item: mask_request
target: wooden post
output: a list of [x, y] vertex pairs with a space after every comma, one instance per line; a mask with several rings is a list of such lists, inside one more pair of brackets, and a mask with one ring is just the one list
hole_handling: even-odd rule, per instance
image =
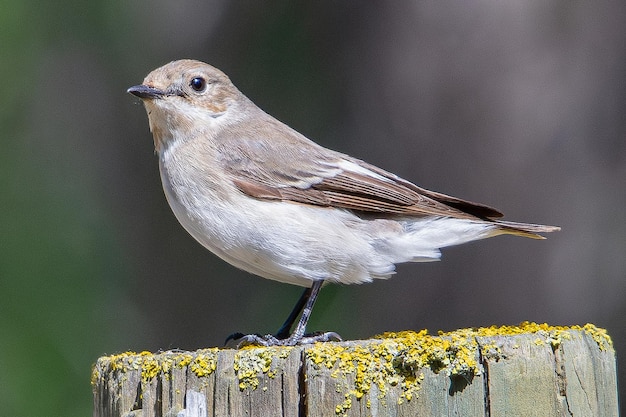
[[618, 416], [617, 382], [615, 356], [611, 341], [605, 331], [592, 325], [565, 327], [523, 323], [519, 326], [464, 329], [432, 336], [425, 331], [390, 333], [368, 340], [289, 347], [230, 349], [204, 349], [193, 352], [180, 351], [129, 353], [100, 358], [93, 369], [94, 417], [111, 417], [306, 416], [492, 416]]

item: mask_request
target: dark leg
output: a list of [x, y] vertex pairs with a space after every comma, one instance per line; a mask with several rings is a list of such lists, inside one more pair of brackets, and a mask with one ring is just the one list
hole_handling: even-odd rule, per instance
[[289, 337], [291, 329], [296, 320], [303, 310], [304, 306], [311, 296], [312, 288], [306, 288], [302, 294], [288, 317], [284, 323], [280, 328], [276, 334], [275, 337], [279, 339], [285, 339]]
[[312, 286], [308, 292], [308, 296], [304, 297], [307, 293], [306, 291], [298, 302], [299, 305], [304, 298], [306, 302], [302, 310], [302, 314], [296, 328], [289, 338], [290, 340], [290, 344], [297, 344], [302, 339], [305, 334], [306, 327], [316, 300], [324, 281], [318, 280], [319, 281], [314, 281]]
[[[247, 345], [274, 346], [293, 346], [299, 344], [308, 344], [323, 341], [342, 341], [341, 337], [337, 334], [333, 332], [317, 333], [309, 335], [305, 334], [307, 324], [317, 297], [324, 281], [321, 280], [313, 282], [312, 286], [304, 291], [288, 317], [275, 336], [271, 335], [262, 336], [257, 334], [245, 335], [238, 333], [233, 334], [227, 338], [225, 345], [240, 348]], [[293, 333], [290, 336], [290, 330], [297, 318], [301, 314], [300, 319]]]

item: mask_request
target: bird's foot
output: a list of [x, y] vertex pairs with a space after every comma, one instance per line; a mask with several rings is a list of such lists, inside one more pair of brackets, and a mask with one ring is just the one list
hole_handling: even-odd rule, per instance
[[306, 334], [295, 343], [299, 345], [309, 344], [313, 344], [319, 342], [328, 342], [332, 341], [336, 342], [340, 342], [343, 340], [340, 335], [335, 332], [317, 332], [310, 334]]
[[275, 346], [291, 346], [308, 344], [312, 344], [317, 342], [342, 341], [341, 336], [334, 332], [315, 332], [317, 333], [307, 334], [299, 337], [292, 335], [286, 338], [279, 338], [273, 335], [265, 335], [253, 334], [245, 335], [241, 333], [235, 333], [231, 335], [226, 339], [225, 346], [227, 347], [239, 349], [246, 346], [262, 346], [266, 347]]

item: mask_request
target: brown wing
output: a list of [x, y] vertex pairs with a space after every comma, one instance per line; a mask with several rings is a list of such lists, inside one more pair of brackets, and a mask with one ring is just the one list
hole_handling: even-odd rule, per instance
[[437, 215], [473, 219], [502, 217], [501, 213], [490, 207], [423, 189], [384, 170], [351, 157], [319, 146], [285, 125], [272, 118], [263, 120], [256, 126], [248, 126], [248, 135], [232, 135], [230, 140], [218, 149], [221, 166], [241, 191], [255, 198], [290, 201], [305, 204], [343, 208], [360, 212], [405, 216]]
[[464, 212], [480, 218], [499, 218], [504, 216], [499, 210], [483, 204], [461, 199], [444, 194], [432, 191], [419, 187], [414, 184], [395, 175], [381, 169], [375, 166], [362, 161], [358, 161], [362, 166], [371, 171], [395, 181], [410, 189], [416, 193], [452, 207]]
[[[267, 186], [248, 179], [234, 179], [234, 183], [244, 192], [252, 197], [264, 199], [290, 201], [305, 204], [344, 208], [363, 213], [378, 214], [389, 216], [414, 216], [433, 215], [476, 220], [481, 219], [494, 222], [501, 233], [517, 235], [537, 239], [544, 239], [540, 234], [560, 230], [560, 227], [503, 221], [483, 216], [487, 214], [495, 214], [491, 217], [501, 217], [501, 213], [487, 206], [469, 202], [445, 195], [424, 190], [399, 178], [400, 183], [390, 185], [386, 182], [380, 183], [376, 180], [349, 172], [344, 172], [336, 176], [322, 181], [307, 188], [286, 187], [280, 188]], [[448, 205], [429, 196], [438, 197], [451, 205]], [[429, 195], [424, 195], [415, 191], [414, 187]], [[461, 211], [461, 207], [472, 212]]]
[[[253, 197], [262, 199], [290, 201], [305, 204], [343, 208], [360, 212], [410, 216], [437, 215], [471, 219], [502, 216], [499, 212], [488, 207], [424, 190], [404, 180], [365, 175], [347, 170], [342, 171], [327, 178], [306, 176], [310, 180], [307, 186], [301, 186], [302, 177], [296, 181], [300, 186], [290, 185], [286, 180], [282, 185], [268, 181], [269, 175], [263, 175], [258, 179], [251, 176], [249, 170], [242, 175], [233, 176], [232, 180], [241, 191]], [[283, 180], [287, 177], [283, 175]]]

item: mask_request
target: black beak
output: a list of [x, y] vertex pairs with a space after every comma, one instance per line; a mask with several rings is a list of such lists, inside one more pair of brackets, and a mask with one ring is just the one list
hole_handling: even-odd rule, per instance
[[138, 85], [128, 88], [127, 92], [142, 99], [156, 99], [161, 98], [165, 95], [164, 91], [159, 89], [144, 85]]

